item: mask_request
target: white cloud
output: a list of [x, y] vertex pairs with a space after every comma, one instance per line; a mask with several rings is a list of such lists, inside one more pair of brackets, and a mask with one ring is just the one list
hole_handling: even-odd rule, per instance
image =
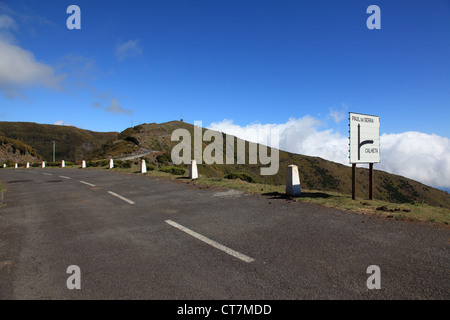
[[133, 111], [129, 109], [125, 109], [120, 106], [120, 102], [116, 98], [112, 98], [109, 105], [106, 109], [106, 111], [115, 114], [123, 114], [132, 115]]
[[333, 119], [336, 123], [338, 123], [342, 121], [345, 117], [345, 113], [341, 111], [339, 111], [332, 109], [329, 114]]
[[[399, 134], [382, 134], [381, 139], [381, 163], [374, 165], [377, 169], [404, 176], [434, 187], [445, 188], [450, 188], [450, 139], [418, 132], [407, 132]], [[298, 119], [291, 118], [284, 124], [253, 124], [242, 126], [234, 124], [232, 120], [224, 120], [220, 122], [211, 123], [208, 128], [224, 132], [253, 142], [266, 143], [268, 135], [271, 129], [278, 129], [280, 137], [279, 146], [281, 150], [306, 155], [319, 157], [342, 164], [348, 165], [348, 138], [331, 129], [326, 129], [318, 119], [308, 116]]]
[[399, 134], [383, 134], [380, 141], [381, 157], [381, 162], [379, 166], [383, 170], [405, 176], [429, 185], [443, 188], [450, 187], [450, 139], [433, 134], [431, 135], [419, 132], [406, 132]]
[[[59, 89], [63, 77], [55, 74], [54, 69], [50, 66], [36, 60], [32, 52], [28, 51], [13, 43], [14, 39], [10, 37], [2, 36], [0, 39], [0, 90], [9, 98], [14, 98], [22, 95], [22, 90], [27, 87], [34, 86], [38, 86], [55, 89]], [[5, 29], [14, 27], [16, 23], [9, 17], [3, 14], [0, 18], [0, 29]]]
[[348, 163], [348, 139], [330, 129], [326, 130], [320, 130], [322, 123], [318, 120], [310, 116], [306, 116], [299, 119], [290, 118], [285, 124], [251, 124], [243, 127], [236, 125], [230, 120], [225, 120], [221, 122], [211, 123], [209, 128], [227, 133], [249, 141], [260, 143], [266, 143], [270, 130], [275, 129], [279, 130], [279, 149], [304, 155], [317, 156], [340, 163]]
[[63, 126], [61, 125], [67, 126], [71, 126], [71, 124], [67, 123], [63, 120], [59, 120], [55, 122], [54, 121], [53, 125], [59, 125]]
[[116, 45], [116, 56], [119, 61], [121, 61], [127, 58], [133, 58], [139, 56], [141, 56], [143, 52], [142, 48], [140, 47], [139, 40], [130, 40], [126, 42]]

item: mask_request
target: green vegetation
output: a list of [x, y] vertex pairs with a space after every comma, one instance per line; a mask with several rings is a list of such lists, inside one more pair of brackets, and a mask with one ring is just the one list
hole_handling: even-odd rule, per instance
[[123, 168], [128, 169], [132, 167], [132, 161], [128, 160], [122, 161], [124, 160], [115, 160], [114, 163], [114, 167], [119, 168]]
[[159, 171], [172, 174], [175, 175], [183, 175], [187, 172], [186, 171], [184, 168], [176, 166], [167, 166], [159, 169]]
[[246, 173], [228, 173], [230, 174], [226, 174], [225, 177], [227, 179], [239, 179], [243, 181], [246, 181], [251, 183], [255, 183], [256, 181], [252, 176]]
[[0, 135], [0, 145], [6, 148], [10, 147], [12, 152], [16, 153], [17, 152], [18, 152], [22, 155], [28, 155], [36, 157], [38, 157], [38, 154], [34, 148], [23, 142], [19, 140], [15, 139], [8, 138]]
[[86, 167], [103, 167], [108, 165], [108, 160], [97, 160], [95, 161], [87, 161], [86, 163]]
[[156, 161], [161, 164], [163, 164], [165, 165], [172, 162], [172, 160], [170, 154], [166, 153], [162, 153], [164, 154], [161, 154], [156, 157]]

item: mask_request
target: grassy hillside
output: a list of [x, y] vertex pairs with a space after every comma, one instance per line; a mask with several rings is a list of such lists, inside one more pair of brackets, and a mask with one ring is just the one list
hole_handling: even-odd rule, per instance
[[38, 154], [35, 149], [19, 140], [8, 138], [0, 135], [0, 163], [3, 167], [4, 162], [8, 166], [12, 166], [16, 163], [32, 162], [39, 161], [41, 157]]
[[[265, 176], [260, 175], [260, 168], [267, 165], [237, 165], [235, 152], [235, 164], [227, 165], [209, 165], [203, 164], [199, 166], [199, 173], [204, 176], [222, 178], [235, 173], [243, 173], [250, 177], [254, 182], [281, 186], [285, 184], [287, 165], [294, 164], [299, 167], [300, 176], [302, 187], [313, 190], [338, 192], [346, 194], [351, 194], [351, 167], [325, 160], [321, 158], [307, 156], [279, 151], [279, 169], [277, 175]], [[193, 138], [194, 126], [185, 122], [173, 121], [160, 124], [153, 123], [140, 125], [126, 130], [119, 134], [117, 140], [111, 140], [102, 145], [100, 149], [94, 150], [90, 153], [91, 158], [115, 158], [134, 153], [137, 154], [143, 150], [152, 150], [157, 151], [146, 157], [148, 161], [153, 162], [157, 167], [171, 164], [170, 154], [172, 149], [178, 142], [171, 142], [171, 135], [174, 130], [180, 128], [187, 129], [191, 134], [191, 142], [192, 148], [194, 143]], [[445, 192], [422, 184], [413, 180], [381, 171], [375, 169], [375, 195], [376, 199], [397, 203], [424, 203], [434, 206], [450, 208], [450, 196]], [[368, 169], [362, 167], [357, 169], [357, 192], [359, 198], [366, 199], [368, 194]], [[248, 163], [248, 155], [249, 145], [246, 141], [246, 163]], [[225, 136], [223, 133], [224, 150], [226, 150]], [[210, 142], [201, 144], [205, 148]], [[237, 143], [235, 138], [235, 149]]]
[[70, 126], [64, 126], [40, 124], [25, 122], [0, 122], [0, 134], [8, 138], [15, 139], [33, 147], [42, 158], [47, 161], [51, 161], [53, 156], [53, 146], [52, 141], [56, 141], [55, 156], [56, 161], [66, 160], [71, 161], [77, 161], [82, 159], [91, 151], [98, 148], [108, 140], [116, 136], [115, 132], [102, 133], [85, 130]]

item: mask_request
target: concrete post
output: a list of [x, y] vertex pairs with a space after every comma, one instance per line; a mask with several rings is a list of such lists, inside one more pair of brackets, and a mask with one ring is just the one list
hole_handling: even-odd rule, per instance
[[65, 167], [65, 162], [66, 161], [62, 160], [61, 165], [61, 167]]
[[111, 169], [115, 166], [114, 165], [113, 159], [110, 159], [109, 164], [109, 169]]
[[192, 179], [197, 179], [198, 177], [198, 171], [197, 167], [196, 160], [191, 160], [191, 162], [189, 170], [189, 178]]
[[45, 168], [45, 161], [42, 161], [42, 168]]
[[295, 165], [290, 165], [287, 167], [286, 184], [286, 195], [291, 196], [297, 196], [301, 194], [301, 190], [299, 174], [298, 167]]
[[86, 168], [86, 161], [84, 160], [82, 160], [82, 168]]
[[143, 159], [141, 162], [141, 173], [145, 173], [147, 172], [146, 161]]

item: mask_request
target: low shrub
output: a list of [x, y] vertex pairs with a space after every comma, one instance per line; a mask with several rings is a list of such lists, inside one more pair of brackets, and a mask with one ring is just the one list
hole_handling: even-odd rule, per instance
[[226, 175], [225, 174], [225, 178], [230, 179], [239, 179], [243, 181], [246, 181], [252, 183], [256, 183], [256, 180], [250, 175], [246, 173], [230, 173]]
[[110, 163], [109, 162], [108, 160], [90, 160], [92, 161], [87, 161], [86, 164], [87, 167], [99, 167], [106, 166]]
[[45, 163], [46, 167], [59, 167], [61, 166], [61, 162], [47, 162]]
[[172, 162], [171, 155], [166, 153], [165, 153], [158, 155], [156, 158], [157, 162], [163, 164], [167, 164]]
[[132, 164], [132, 161], [128, 160], [118, 160], [114, 161], [114, 167], [119, 168], [131, 168]]
[[184, 175], [186, 171], [185, 170], [185, 169], [180, 167], [174, 166], [167, 166], [159, 169], [159, 171], [169, 173], [176, 175]]

